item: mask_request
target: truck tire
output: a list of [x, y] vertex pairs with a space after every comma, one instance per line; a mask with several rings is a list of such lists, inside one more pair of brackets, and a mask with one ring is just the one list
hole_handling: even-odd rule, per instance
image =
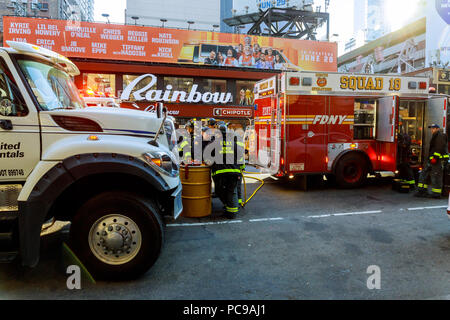
[[155, 206], [151, 201], [135, 194], [123, 192], [105, 192], [88, 200], [77, 212], [72, 222], [70, 233], [70, 246], [80, 260], [95, 279], [116, 280], [134, 279], [145, 273], [156, 261], [161, 251], [164, 240], [164, 230], [162, 220]]
[[355, 188], [359, 187], [364, 184], [367, 178], [368, 170], [367, 162], [365, 158], [361, 155], [357, 153], [351, 153], [344, 156], [339, 161], [337, 165], [335, 173], [336, 177], [336, 181], [340, 187], [347, 188]]

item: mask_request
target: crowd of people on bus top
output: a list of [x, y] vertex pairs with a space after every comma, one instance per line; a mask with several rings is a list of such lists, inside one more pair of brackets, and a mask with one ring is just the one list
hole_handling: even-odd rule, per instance
[[204, 64], [233, 67], [251, 67], [261, 69], [283, 69], [282, 57], [280, 53], [276, 52], [271, 48], [262, 49], [258, 43], [251, 44], [247, 40], [245, 44], [240, 44], [235, 48], [229, 46], [225, 55], [220, 51], [210, 51], [209, 56], [204, 60]]

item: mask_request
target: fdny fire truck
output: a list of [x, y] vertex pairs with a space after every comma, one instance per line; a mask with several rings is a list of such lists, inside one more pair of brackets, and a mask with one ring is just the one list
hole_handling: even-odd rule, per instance
[[255, 84], [255, 117], [251, 128], [249, 148], [250, 158], [266, 172], [279, 177], [287, 176], [292, 178], [298, 175], [323, 174], [330, 178], [335, 178], [340, 186], [349, 188], [361, 186], [365, 181], [369, 173], [374, 174], [384, 171], [396, 172], [397, 163], [397, 136], [399, 132], [409, 134], [412, 140], [411, 151], [412, 166], [420, 168], [427, 155], [426, 147], [431, 136], [427, 129], [429, 124], [438, 123], [446, 133], [448, 96], [428, 94], [429, 87], [428, 78], [384, 75], [302, 72], [287, 72], [259, 82]]

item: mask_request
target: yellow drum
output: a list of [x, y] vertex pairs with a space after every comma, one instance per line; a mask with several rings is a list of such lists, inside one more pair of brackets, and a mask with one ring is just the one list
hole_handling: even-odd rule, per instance
[[182, 193], [183, 211], [182, 216], [187, 217], [196, 218], [211, 215], [212, 208], [211, 201], [211, 180], [210, 167], [204, 166], [189, 166], [180, 168], [180, 176], [182, 184]]

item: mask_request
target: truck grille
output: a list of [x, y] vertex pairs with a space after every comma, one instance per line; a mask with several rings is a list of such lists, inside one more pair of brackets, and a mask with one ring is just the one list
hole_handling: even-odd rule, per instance
[[13, 211], [17, 211], [18, 209], [18, 197], [22, 189], [22, 185], [18, 184], [15, 184], [11, 185], [0, 185], [0, 212]]

